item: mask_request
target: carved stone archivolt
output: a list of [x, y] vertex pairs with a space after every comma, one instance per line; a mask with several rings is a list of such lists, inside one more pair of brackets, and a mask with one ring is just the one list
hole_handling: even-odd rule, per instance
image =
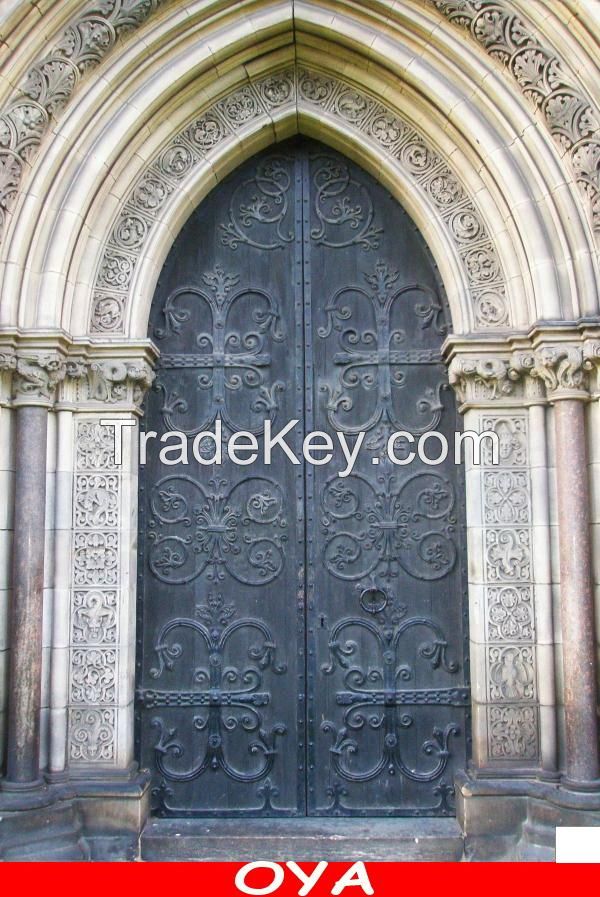
[[[145, 244], [170, 198], [181, 189], [197, 167], [208, 162], [221, 143], [232, 138], [240, 127], [286, 107], [302, 108], [342, 121], [344, 125], [375, 145], [412, 181], [441, 220], [461, 262], [470, 291], [475, 329], [492, 330], [510, 326], [506, 283], [499, 254], [477, 206], [457, 174], [413, 125], [360, 89], [338, 79], [302, 69], [292, 69], [242, 87], [210, 106], [201, 116], [183, 128], [153, 159], [127, 196], [111, 228], [96, 273], [90, 329], [95, 333], [117, 334], [123, 332], [125, 311]], [[252, 183], [242, 185], [238, 202], [233, 201], [229, 220], [222, 223], [223, 242], [234, 250], [243, 241], [269, 249], [290, 241], [292, 235], [282, 227], [286, 215], [287, 169], [271, 164], [268, 171], [258, 172]], [[331, 227], [340, 223], [340, 210], [350, 224], [360, 209], [361, 221], [346, 237], [359, 248], [377, 248], [378, 233], [367, 213], [368, 199], [360, 196], [360, 188], [339, 165], [333, 172], [325, 161], [318, 177], [315, 213], [319, 223], [311, 237], [319, 242], [331, 239]], [[275, 235], [266, 246], [260, 243], [261, 224], [275, 224]], [[342, 199], [347, 207], [338, 207]]]
[[504, 0], [428, 0], [442, 13], [457, 25], [467, 29], [476, 41], [494, 58], [504, 65], [516, 81], [523, 94], [541, 114], [560, 150], [569, 158], [578, 185], [585, 199], [595, 231], [600, 233], [600, 117], [597, 110], [583, 92], [569, 66], [549, 45], [545, 44], [531, 24], [518, 15]]
[[28, 69], [7, 106], [0, 115], [0, 238], [5, 227], [6, 218], [17, 196], [23, 174], [36, 156], [44, 136], [68, 103], [81, 78], [98, 65], [111, 50], [121, 36], [138, 27], [165, 0], [111, 0], [111, 2], [93, 3], [66, 27], [56, 45]]

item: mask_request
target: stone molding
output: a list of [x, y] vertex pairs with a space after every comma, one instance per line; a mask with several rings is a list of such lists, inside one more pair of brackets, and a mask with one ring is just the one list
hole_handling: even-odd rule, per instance
[[10, 338], [5, 333], [6, 346], [0, 341], [0, 404], [16, 407], [26, 404], [53, 407], [60, 409], [76, 406], [77, 410], [95, 410], [108, 406], [119, 406], [120, 410], [131, 410], [138, 413], [146, 392], [154, 380], [153, 365], [159, 353], [148, 340], [141, 343], [104, 346], [91, 344], [84, 347], [71, 343], [63, 337], [56, 341], [48, 337], [44, 346], [30, 344], [28, 339], [21, 340], [18, 336]]
[[32, 163], [46, 134], [68, 103], [82, 77], [99, 65], [121, 36], [139, 27], [164, 0], [109, 0], [109, 2], [92, 3], [65, 28], [57, 44], [30, 67], [0, 116], [0, 240], [4, 230], [7, 216], [16, 199], [24, 172]]
[[232, 139], [238, 130], [250, 122], [271, 121], [273, 115], [295, 109], [339, 121], [375, 146], [402, 170], [439, 216], [464, 272], [465, 281], [469, 286], [475, 330], [505, 330], [511, 326], [506, 281], [499, 252], [480, 211], [460, 177], [431, 145], [424, 134], [394, 111], [357, 86], [330, 75], [295, 67], [242, 86], [216, 101], [183, 127], [149, 161], [124, 200], [110, 228], [99, 262], [94, 282], [90, 332], [117, 335], [124, 332], [125, 321], [139, 261], [146, 251], [146, 244], [171, 196], [186, 187], [198, 167], [211, 163], [224, 141]]
[[464, 412], [466, 407], [497, 404], [526, 405], [572, 399], [587, 401], [600, 395], [600, 341], [596, 332], [570, 333], [562, 328], [555, 336], [551, 331], [534, 332], [526, 339], [518, 337], [508, 339], [503, 343], [478, 343], [473, 340], [448, 340], [446, 348], [450, 384], [454, 389]]
[[600, 233], [600, 113], [583, 93], [567, 63], [535, 33], [533, 26], [516, 13], [505, 0], [427, 0], [453, 23], [467, 30], [492, 58], [496, 59], [510, 72], [526, 99], [542, 114], [544, 122], [562, 154], [567, 157], [589, 213], [594, 231]]

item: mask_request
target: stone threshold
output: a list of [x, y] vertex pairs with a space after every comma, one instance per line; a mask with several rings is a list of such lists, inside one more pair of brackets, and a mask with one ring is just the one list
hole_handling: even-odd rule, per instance
[[276, 861], [330, 861], [455, 862], [464, 859], [464, 842], [461, 829], [455, 818], [304, 818], [298, 819], [266, 818], [256, 819], [150, 819], [140, 837], [140, 859], [144, 861], [189, 861], [208, 862], [223, 861], [246, 862], [261, 859]]

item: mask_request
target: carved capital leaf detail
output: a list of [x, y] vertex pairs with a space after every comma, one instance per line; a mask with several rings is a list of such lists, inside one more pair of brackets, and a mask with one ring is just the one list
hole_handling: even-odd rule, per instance
[[514, 388], [514, 378], [507, 360], [499, 357], [476, 358], [472, 357], [460, 357], [452, 360], [449, 369], [449, 382], [454, 389], [461, 403], [479, 400], [493, 400], [512, 395]]
[[28, 400], [34, 403], [38, 401], [44, 404], [53, 401], [56, 386], [66, 376], [66, 364], [64, 358], [56, 353], [33, 355], [18, 355], [14, 366], [13, 385], [13, 393], [15, 400]]
[[132, 402], [137, 405], [141, 404], [147, 390], [154, 380], [154, 373], [147, 361], [107, 360], [69, 359], [66, 365], [66, 374], [69, 379], [83, 382], [83, 399], [112, 404], [120, 402]]
[[545, 346], [534, 353], [533, 362], [530, 369], [530, 375], [534, 378], [539, 379], [544, 383], [549, 398], [553, 398], [565, 393], [574, 397], [584, 396], [587, 391], [587, 381], [582, 348], [577, 346]]

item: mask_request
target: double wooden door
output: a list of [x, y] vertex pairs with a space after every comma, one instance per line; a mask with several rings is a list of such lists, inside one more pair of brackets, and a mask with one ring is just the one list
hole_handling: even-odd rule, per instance
[[[147, 462], [140, 472], [139, 648], [136, 721], [140, 762], [153, 772], [153, 808], [158, 815], [445, 815], [453, 813], [452, 780], [467, 751], [469, 693], [466, 686], [465, 579], [461, 472], [451, 457], [441, 466], [395, 465], [387, 458], [387, 440], [394, 431], [442, 432], [452, 445], [458, 419], [439, 350], [448, 326], [445, 304], [433, 263], [411, 219], [383, 187], [347, 159], [315, 142], [295, 141], [255, 157], [213, 190], [184, 225], [162, 270], [152, 308], [149, 333], [162, 353], [144, 417], [146, 430], [184, 432], [189, 442], [189, 463], [169, 465], [149, 442]], [[224, 442], [241, 429], [256, 435], [259, 456], [252, 465], [233, 465], [225, 447], [222, 465], [201, 465], [193, 456], [193, 442], [205, 462], [215, 453], [213, 439], [197, 434], [213, 431], [221, 420]], [[333, 457], [329, 464], [311, 465], [302, 459], [302, 438], [315, 429], [333, 436]], [[275, 433], [296, 419], [285, 440], [300, 464], [275, 445], [269, 465], [263, 456], [265, 419]], [[347, 465], [338, 433], [350, 449], [365, 435], [352, 473], [340, 478]], [[402, 440], [395, 447], [398, 458], [412, 446]]]

